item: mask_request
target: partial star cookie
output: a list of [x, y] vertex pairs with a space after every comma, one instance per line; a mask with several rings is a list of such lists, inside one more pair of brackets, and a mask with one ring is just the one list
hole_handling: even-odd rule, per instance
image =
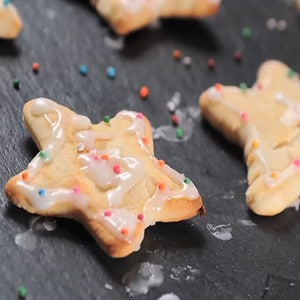
[[159, 18], [180, 17], [207, 17], [215, 15], [218, 11], [220, 6], [221, 0], [145, 0], [91, 0], [92, 4], [96, 7], [97, 11], [108, 21], [113, 29], [118, 33], [124, 35], [148, 25]]
[[20, 17], [17, 11], [13, 5], [12, 5], [10, 0], [0, 0], [0, 38], [9, 39], [13, 39], [17, 37], [20, 32], [22, 28], [22, 22]]
[[300, 13], [300, 0], [297, 0], [297, 6]]
[[191, 180], [174, 170], [162, 161], [155, 158], [153, 154], [153, 143], [150, 123], [143, 114], [124, 110], [111, 119], [107, 115], [102, 122], [93, 126], [87, 117], [79, 115], [65, 107], [45, 98], [28, 101], [24, 108], [24, 122], [40, 151], [27, 167], [29, 168], [8, 181], [5, 188], [7, 195], [18, 206], [30, 212], [42, 215], [72, 218], [82, 223], [106, 252], [113, 257], [124, 257], [139, 249], [144, 235], [145, 228], [158, 222], [170, 222], [184, 220], [204, 212], [201, 197]]
[[240, 88], [234, 87], [227, 87], [217, 84], [201, 95], [199, 102], [203, 115], [212, 126], [223, 134], [228, 140], [238, 144], [244, 148], [245, 159], [248, 169], [248, 181], [249, 187], [246, 193], [246, 203], [251, 210], [260, 215], [271, 216], [278, 214], [290, 206], [297, 205], [300, 194], [300, 83], [298, 75], [286, 65], [278, 61], [268, 61], [262, 65], [258, 73], [258, 78], [253, 87], [248, 89], [245, 84], [241, 84]]

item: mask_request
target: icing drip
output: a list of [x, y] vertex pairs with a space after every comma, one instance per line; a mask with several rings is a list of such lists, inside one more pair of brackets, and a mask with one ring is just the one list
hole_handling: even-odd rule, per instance
[[[220, 102], [232, 111], [241, 117], [246, 130], [248, 139], [247, 138], [245, 150], [247, 152], [250, 150], [255, 154], [262, 164], [266, 172], [265, 175], [265, 184], [270, 187], [274, 187], [278, 185], [286, 179], [294, 175], [299, 169], [300, 161], [296, 159], [295, 161], [290, 164], [287, 168], [280, 172], [270, 170], [266, 159], [259, 145], [259, 135], [255, 126], [249, 122], [247, 113], [243, 112], [233, 105], [223, 97], [221, 87], [217, 85], [217, 86], [209, 88], [208, 94], [210, 101], [216, 102]], [[280, 120], [283, 125], [290, 127], [298, 125], [300, 118], [300, 105], [296, 102], [289, 99], [285, 94], [281, 93], [276, 93], [275, 99], [279, 102], [286, 104], [288, 108], [287, 112], [283, 114]]]

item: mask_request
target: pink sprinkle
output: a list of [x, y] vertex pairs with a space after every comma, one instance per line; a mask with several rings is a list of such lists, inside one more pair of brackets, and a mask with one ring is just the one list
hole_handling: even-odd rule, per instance
[[140, 119], [143, 119], [144, 117], [145, 116], [141, 113], [137, 113], [136, 117]]
[[179, 121], [179, 117], [177, 115], [173, 115], [172, 118], [172, 122], [176, 127], [178, 125]]
[[295, 159], [297, 160], [293, 160], [295, 161], [293, 162], [297, 169], [298, 168], [300, 167], [300, 159]]
[[142, 222], [144, 219], [144, 215], [140, 213], [140, 215], [139, 213], [137, 217], [138, 219], [138, 220]]
[[113, 171], [117, 174], [119, 174], [121, 171], [121, 166], [118, 164], [117, 164], [113, 166]]
[[242, 112], [241, 114], [241, 118], [243, 121], [247, 121], [248, 120], [248, 116], [247, 112]]
[[74, 193], [76, 194], [80, 194], [80, 187], [78, 186], [74, 186], [73, 189]]
[[94, 155], [93, 158], [96, 162], [97, 161], [100, 159], [98, 155]]
[[256, 87], [257, 87], [258, 90], [262, 90], [263, 89], [263, 85], [261, 83], [257, 83]]
[[112, 212], [108, 210], [104, 212], [104, 216], [106, 217], [110, 217], [112, 214]]

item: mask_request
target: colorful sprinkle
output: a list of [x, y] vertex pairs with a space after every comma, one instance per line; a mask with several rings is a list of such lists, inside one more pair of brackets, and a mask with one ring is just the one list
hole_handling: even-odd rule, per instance
[[278, 179], [278, 173], [276, 172], [272, 172], [271, 174], [271, 178], [274, 179]]
[[144, 119], [144, 117], [143, 113], [137, 113], [136, 117], [139, 119]]
[[121, 171], [121, 166], [118, 164], [117, 164], [113, 166], [113, 169], [114, 173], [119, 174]]
[[48, 159], [47, 158], [47, 154], [45, 150], [41, 150], [39, 153], [39, 157], [44, 160]]
[[174, 102], [170, 101], [168, 101], [167, 104], [167, 109], [170, 110], [168, 111], [172, 113], [175, 112], [176, 108], [176, 106]]
[[32, 70], [36, 75], [39, 71], [39, 63], [35, 62], [33, 63], [32, 64]]
[[295, 161], [293, 162], [296, 167], [299, 168], [300, 166], [300, 159], [295, 159], [297, 160], [293, 160]]
[[129, 232], [127, 228], [122, 228], [121, 230], [121, 234], [124, 236], [128, 236]]
[[255, 141], [252, 142], [252, 148], [254, 149], [258, 149], [259, 147], [259, 142], [255, 140]]
[[149, 143], [149, 139], [146, 137], [142, 137], [142, 140], [145, 145], [147, 145]]
[[164, 183], [159, 183], [158, 188], [160, 191], [164, 191], [166, 188], [166, 184]]
[[39, 189], [38, 192], [39, 196], [44, 197], [46, 194], [46, 190], [44, 189]]
[[28, 172], [23, 172], [21, 176], [22, 176], [22, 180], [27, 181], [29, 177], [29, 176]]
[[183, 137], [184, 133], [183, 129], [181, 128], [177, 128], [176, 131], [176, 136], [179, 140], [180, 139]]
[[184, 178], [183, 182], [184, 180], [184, 183], [188, 184], [192, 181], [190, 179], [186, 177], [187, 178]]
[[18, 297], [22, 298], [26, 298], [27, 294], [27, 290], [26, 287], [22, 286], [21, 285], [18, 289]]
[[165, 161], [163, 160], [159, 160], [158, 163], [160, 167], [164, 167], [165, 165]]
[[256, 86], [256, 87], [258, 90], [262, 90], [263, 89], [263, 85], [261, 83], [257, 83]]
[[208, 59], [207, 64], [208, 68], [210, 69], [214, 69], [215, 67], [215, 60], [213, 58], [209, 58], [211, 59]]
[[4, 0], [3, 4], [4, 2], [4, 6], [8, 6], [11, 2], [11, 0]]
[[142, 222], [144, 220], [144, 216], [141, 212], [139, 215], [138, 213], [138, 217], [137, 215], [138, 220]]
[[282, 32], [286, 30], [288, 26], [287, 22], [284, 20], [280, 20], [278, 21], [276, 26], [277, 30]]
[[112, 215], [112, 211], [108, 210], [104, 212], [104, 216], [106, 217], [110, 217]]
[[78, 195], [79, 193], [80, 195], [80, 187], [78, 186], [74, 186], [73, 188], [73, 192]]
[[222, 84], [218, 83], [217, 82], [214, 86], [217, 91], [221, 91], [222, 89]]
[[276, 29], [277, 25], [277, 23], [276, 19], [272, 18], [268, 18], [270, 19], [267, 19], [266, 23], [266, 27], [270, 30], [272, 30]]
[[293, 69], [289, 69], [287, 75], [289, 78], [292, 78], [296, 76], [297, 74]]
[[79, 70], [80, 75], [85, 76], [87, 76], [88, 72], [88, 67], [85, 65], [80, 65]]
[[239, 87], [242, 92], [246, 92], [248, 89], [248, 88], [247, 84], [243, 82], [244, 83], [240, 83]]
[[234, 54], [234, 60], [237, 62], [241, 62], [242, 60], [242, 53], [240, 51], [236, 51]]
[[107, 116], [104, 116], [103, 120], [105, 123], [109, 123], [111, 119], [110, 116], [106, 115]]
[[17, 90], [21, 89], [20, 88], [20, 80], [19, 79], [15, 79], [13, 82], [13, 87]]
[[173, 51], [173, 58], [176, 60], [180, 60], [182, 55], [180, 50], [176, 49]]
[[109, 158], [110, 157], [106, 154], [102, 154], [104, 155], [101, 155], [101, 159], [104, 160], [108, 160]]
[[99, 161], [100, 160], [99, 155], [95, 154], [94, 156], [93, 154], [93, 160], [95, 161]]
[[183, 59], [183, 65], [187, 68], [191, 67], [192, 63], [192, 61], [191, 57], [187, 56], [186, 55]]
[[247, 112], [242, 112], [241, 114], [241, 118], [243, 121], [247, 121], [248, 120], [248, 116]]
[[242, 37], [246, 39], [250, 38], [252, 35], [252, 29], [249, 27], [243, 27], [242, 30]]
[[114, 67], [110, 66], [106, 69], [107, 78], [108, 77], [109, 79], [113, 79], [115, 78], [117, 73], [116, 74], [116, 69]]
[[178, 126], [179, 122], [179, 118], [178, 115], [174, 114], [172, 117], [172, 121], [173, 125]]
[[149, 88], [146, 86], [142, 86], [140, 89], [140, 95], [141, 99], [145, 100], [146, 99], [149, 97]]

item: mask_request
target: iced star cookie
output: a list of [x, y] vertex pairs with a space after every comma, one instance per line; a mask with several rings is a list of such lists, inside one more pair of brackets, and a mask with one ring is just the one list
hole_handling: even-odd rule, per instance
[[124, 35], [141, 28], [153, 22], [158, 18], [181, 17], [207, 17], [215, 15], [219, 9], [221, 0], [145, 0], [90, 0], [100, 14], [104, 18], [108, 21], [113, 29], [118, 33]]
[[12, 5], [10, 0], [0, 0], [0, 38], [9, 39], [13, 39], [17, 37], [20, 32], [22, 28], [22, 22], [20, 17], [17, 11], [13, 5]]
[[25, 124], [40, 151], [23, 172], [8, 181], [5, 188], [7, 194], [12, 201], [29, 212], [42, 215], [72, 218], [82, 223], [106, 252], [113, 257], [123, 257], [138, 250], [143, 239], [145, 228], [158, 222], [170, 222], [184, 220], [204, 212], [201, 197], [191, 180], [168, 166], [165, 162], [154, 158], [151, 126], [144, 114], [127, 111], [120, 112], [111, 120], [107, 115], [101, 123], [93, 125], [87, 117], [78, 114], [48, 99], [41, 98], [27, 102], [24, 107], [24, 118]]
[[241, 84], [240, 88], [218, 84], [210, 88], [201, 95], [199, 102], [203, 115], [212, 126], [223, 134], [228, 140], [238, 144], [244, 148], [245, 159], [248, 169], [248, 181], [249, 187], [246, 193], [246, 203], [251, 210], [260, 215], [273, 216], [296, 203], [300, 195], [300, 82], [297, 73], [284, 64], [278, 61], [268, 61], [263, 64], [258, 73], [258, 78], [253, 87], [248, 89], [245, 84]]

